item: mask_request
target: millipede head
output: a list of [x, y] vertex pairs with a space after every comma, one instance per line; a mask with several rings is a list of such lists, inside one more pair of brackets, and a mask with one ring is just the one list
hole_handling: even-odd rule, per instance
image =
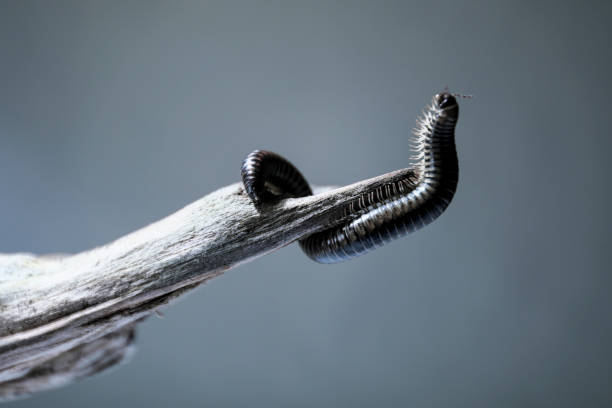
[[448, 92], [443, 92], [435, 95], [434, 100], [438, 108], [444, 111], [446, 114], [456, 118], [458, 115], [458, 106], [457, 101], [454, 95]]
[[451, 94], [447, 92], [443, 92], [443, 93], [436, 94], [435, 98], [436, 102], [441, 109], [444, 109], [450, 107], [457, 104], [455, 97]]

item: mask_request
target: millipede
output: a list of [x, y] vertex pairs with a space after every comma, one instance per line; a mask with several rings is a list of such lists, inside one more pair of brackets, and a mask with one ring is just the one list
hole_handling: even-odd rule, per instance
[[[337, 263], [356, 257], [379, 247], [390, 241], [406, 235], [428, 225], [441, 215], [451, 202], [457, 187], [459, 171], [454, 134], [459, 112], [456, 96], [460, 95], [443, 92], [434, 96], [431, 102], [417, 120], [417, 127], [414, 131], [415, 138], [416, 164], [400, 179], [365, 192], [340, 209], [338, 224], [299, 240], [300, 247], [307, 256], [320, 263]], [[245, 190], [256, 207], [288, 197], [302, 197], [313, 194], [307, 181], [297, 168], [283, 157], [270, 151], [256, 150], [247, 156], [242, 165], [241, 174]]]

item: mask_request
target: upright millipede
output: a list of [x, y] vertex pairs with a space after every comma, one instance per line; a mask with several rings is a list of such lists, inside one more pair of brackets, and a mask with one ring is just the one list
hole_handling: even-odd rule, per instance
[[[450, 203], [456, 190], [459, 171], [454, 132], [459, 112], [457, 101], [453, 94], [445, 92], [436, 94], [417, 122], [416, 137], [417, 164], [403, 178], [363, 193], [341, 209], [339, 218], [333, 226], [299, 240], [300, 248], [312, 259], [321, 263], [336, 263], [355, 257], [379, 247], [392, 240], [406, 235], [427, 225], [440, 216]], [[309, 184], [295, 166], [278, 154], [257, 149], [244, 160], [241, 171], [245, 190], [255, 205], [261, 209], [264, 204], [288, 197], [301, 197], [313, 194]]]

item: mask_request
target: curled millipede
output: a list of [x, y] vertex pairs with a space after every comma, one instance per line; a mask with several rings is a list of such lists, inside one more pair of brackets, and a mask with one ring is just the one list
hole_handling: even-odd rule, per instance
[[[313, 260], [323, 263], [336, 263], [355, 257], [381, 246], [390, 241], [417, 230], [434, 221], [449, 205], [455, 193], [458, 181], [458, 164], [454, 136], [459, 110], [455, 95], [444, 92], [436, 95], [417, 122], [416, 139], [417, 165], [402, 178], [364, 193], [341, 209], [337, 225], [313, 234], [299, 241], [301, 249]], [[297, 169], [283, 157], [268, 151], [256, 150], [244, 160], [242, 167], [242, 177], [246, 192], [257, 206], [287, 197], [301, 197], [313, 194], [308, 183]]]
[[280, 155], [269, 151], [261, 150], [254, 150], [243, 162], [241, 170], [241, 174], [244, 186], [247, 193], [256, 206], [283, 198], [288, 197], [301, 197], [312, 195], [312, 191], [308, 183], [296, 167]]

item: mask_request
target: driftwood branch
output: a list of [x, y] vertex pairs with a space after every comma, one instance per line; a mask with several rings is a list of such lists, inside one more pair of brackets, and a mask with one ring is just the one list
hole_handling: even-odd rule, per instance
[[173, 298], [233, 267], [275, 250], [312, 233], [330, 226], [339, 208], [354, 199], [364, 191], [406, 177], [407, 168], [337, 189], [319, 188], [313, 196], [287, 200], [256, 210], [239, 182], [212, 193], [159, 221], [104, 246], [74, 255], [54, 256], [37, 256], [30, 254], [0, 254], [0, 399], [10, 399], [67, 383], [91, 375], [119, 362], [130, 352], [135, 324]]

